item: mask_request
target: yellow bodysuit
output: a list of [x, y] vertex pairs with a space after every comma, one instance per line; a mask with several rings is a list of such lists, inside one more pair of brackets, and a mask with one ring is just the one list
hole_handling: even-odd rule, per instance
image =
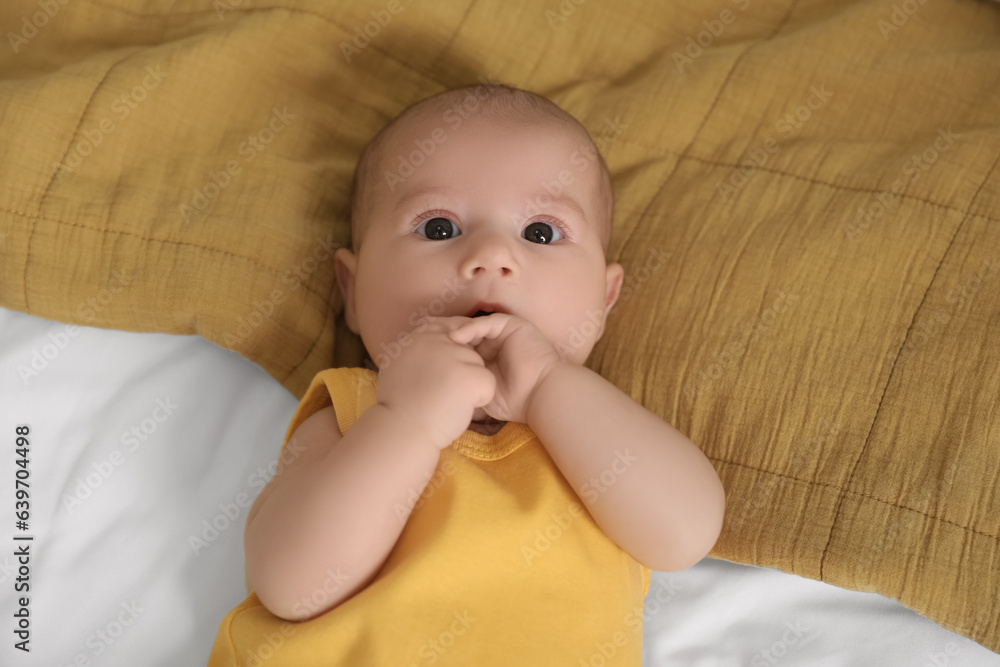
[[[446, 666], [481, 667], [518, 665], [641, 666], [643, 605], [651, 571], [633, 559], [602, 532], [532, 431], [525, 424], [508, 422], [492, 437], [469, 430], [442, 452], [435, 472], [423, 492], [408, 501], [414, 508], [387, 560], [368, 586], [330, 611], [303, 622], [289, 622], [270, 613], [253, 592], [223, 618], [209, 659], [209, 667]], [[306, 418], [333, 402], [341, 432], [346, 434], [361, 414], [376, 402], [377, 373], [363, 368], [336, 368], [317, 373], [291, 421], [281, 452], [296, 429]], [[329, 591], [342, 584], [344, 574], [330, 569], [327, 579]], [[327, 593], [317, 590], [315, 610]]]

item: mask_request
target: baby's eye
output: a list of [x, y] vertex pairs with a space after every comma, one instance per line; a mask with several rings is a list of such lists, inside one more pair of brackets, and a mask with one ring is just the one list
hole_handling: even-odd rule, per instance
[[[420, 234], [420, 229], [426, 226], [426, 238], [433, 240], [446, 240], [458, 235], [461, 233], [457, 226], [451, 221], [443, 217], [433, 217], [420, 224], [415, 231]], [[451, 232], [454, 227], [454, 233]]]
[[[526, 227], [524, 233], [524, 237], [528, 240], [536, 243], [545, 244], [550, 244], [563, 238], [562, 234], [556, 226], [543, 222], [533, 222]], [[554, 233], [558, 238], [553, 238]]]

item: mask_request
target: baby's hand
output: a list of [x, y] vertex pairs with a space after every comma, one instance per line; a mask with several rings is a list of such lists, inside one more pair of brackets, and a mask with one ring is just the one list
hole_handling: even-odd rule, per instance
[[496, 376], [496, 390], [491, 400], [482, 407], [494, 419], [526, 423], [529, 402], [536, 387], [546, 375], [563, 361], [551, 344], [534, 324], [517, 316], [501, 313], [494, 313], [474, 319], [458, 317], [448, 319], [467, 320], [460, 326], [451, 330], [448, 335], [453, 341], [471, 346], [484, 359], [486, 368]]
[[455, 343], [448, 334], [469, 319], [464, 317], [429, 317], [420, 318], [411, 334], [413, 342], [404, 348], [399, 356], [379, 371], [376, 393], [376, 401], [392, 410], [412, 425], [417, 432], [428, 435], [439, 449], [446, 448], [468, 428], [476, 407], [485, 406], [496, 391], [496, 381], [492, 372], [486, 369], [484, 359], [469, 346]]

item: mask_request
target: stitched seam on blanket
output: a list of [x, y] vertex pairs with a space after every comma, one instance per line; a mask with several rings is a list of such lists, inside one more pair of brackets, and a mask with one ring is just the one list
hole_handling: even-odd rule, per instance
[[947, 257], [957, 236], [970, 216], [969, 211], [1000, 160], [999, 154], [993, 164], [987, 172], [977, 189], [970, 199], [966, 209], [966, 214], [958, 224], [928, 284], [922, 299], [915, 309], [907, 332], [898, 348], [880, 398], [866, 439], [854, 463], [847, 481], [841, 491], [833, 519], [829, 531], [828, 540], [820, 560], [820, 580], [824, 580], [824, 567], [836, 527], [841, 514], [845, 495], [852, 483], [860, 462], [867, 450], [871, 437], [894, 373], [900, 353], [908, 340], [917, 316], [923, 307], [926, 297], [934, 283], [939, 270]]
[[[775, 169], [764, 167], [757, 167], [756, 171], [762, 171], [832, 188], [834, 189], [874, 194], [885, 193], [886, 189], [874, 189], [834, 183]], [[893, 192], [894, 198], [905, 199], [922, 202], [935, 207], [951, 211], [967, 214], [972, 211], [941, 203], [923, 197], [912, 195], [904, 192], [897, 195]], [[684, 158], [715, 166], [737, 168], [742, 165], [709, 160], [693, 155], [688, 155]], [[976, 212], [972, 215], [999, 222], [1000, 218], [992, 217], [986, 212]]]
[[[297, 7], [279, 6], [243, 8], [230, 6], [226, 10], [245, 14], [281, 10], [293, 13], [315, 16], [327, 23], [336, 27], [351, 39], [355, 36], [344, 26], [322, 14]], [[163, 14], [144, 14], [133, 12], [118, 6], [105, 4], [94, 0], [84, 0], [90, 4], [107, 9], [114, 10], [127, 15], [147, 19], [168, 19], [180, 16], [195, 16], [214, 13], [218, 13], [217, 9], [188, 12], [171, 12]], [[436, 83], [445, 85], [440, 79], [419, 70], [371, 42], [368, 47], [408, 70]]]
[[461, 18], [454, 28], [450, 32], [450, 36], [447, 42], [430, 66], [431, 71], [436, 71], [438, 63], [454, 42], [459, 32], [466, 21], [472, 9], [476, 4], [476, 0], [472, 0], [467, 7]]
[[[38, 201], [36, 214], [30, 218], [31, 222], [28, 235], [22, 279], [22, 287], [24, 308], [25, 312], [30, 312], [30, 306], [28, 300], [28, 293], [27, 274], [31, 259], [31, 244], [36, 222], [41, 213], [47, 196], [58, 172], [61, 167], [57, 166], [53, 172], [46, 187]], [[82, 122], [93, 102], [98, 91], [103, 85], [113, 69], [139, 51], [134, 51], [111, 65], [94, 88], [89, 98], [83, 108], [77, 121], [75, 129], [66, 145], [63, 155], [57, 164], [61, 165], [65, 160], [79, 132]]]
[[710, 460], [742, 468], [812, 486], [817, 486], [839, 491], [843, 493], [864, 498], [899, 509], [919, 514], [927, 518], [946, 523], [973, 533], [996, 540], [1000, 540], [1000, 535], [982, 531], [972, 527], [958, 523], [952, 520], [925, 512], [899, 503], [874, 496], [870, 494], [819, 481], [805, 480], [779, 472], [759, 468], [740, 462], [712, 456], [707, 456]]
[[[278, 276], [284, 273], [277, 269], [260, 263], [252, 258], [228, 251], [194, 243], [138, 235], [128, 231], [108, 229], [100, 229], [76, 223], [53, 219], [42, 215], [37, 215], [36, 218], [48, 221], [56, 224], [78, 228], [102, 234], [115, 234], [129, 236], [144, 241], [181, 246], [187, 246], [201, 249], [224, 256], [241, 259], [263, 270]], [[308, 285], [302, 282], [303, 287], [324, 303], [322, 295]], [[0, 207], [0, 210], [13, 213], [30, 218], [29, 214]]]
[[[696, 142], [711, 115], [716, 107], [732, 76], [746, 55], [759, 46], [772, 40], [779, 32], [791, 16], [798, 0], [793, 0], [781, 21], [775, 25], [773, 31], [764, 38], [752, 44], [738, 55], [722, 83], [719, 87], [715, 97], [707, 111], [704, 115], [701, 123], [670, 172], [666, 176], [660, 186], [652, 196], [645, 208], [636, 220], [640, 221], [646, 217], [654, 203], [663, 191], [668, 183], [677, 171], [677, 167], [684, 158], [688, 156], [689, 151]], [[619, 247], [625, 248], [640, 225], [636, 224], [629, 231], [628, 235]]]

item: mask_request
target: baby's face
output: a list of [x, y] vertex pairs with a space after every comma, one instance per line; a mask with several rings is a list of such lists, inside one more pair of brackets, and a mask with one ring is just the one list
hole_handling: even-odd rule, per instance
[[[598, 191], [599, 165], [592, 154], [582, 149], [587, 138], [553, 124], [504, 126], [474, 115], [454, 130], [438, 116], [427, 114], [406, 124], [384, 145], [378, 192], [357, 257], [347, 248], [338, 249], [335, 258], [348, 326], [361, 337], [374, 363], [381, 368], [399, 354], [402, 334], [412, 330], [421, 316], [472, 316], [480, 302], [499, 303], [499, 310], [527, 319], [538, 328], [565, 360], [583, 365], [603, 330], [606, 316], [618, 296], [624, 272], [619, 264], [605, 265]], [[409, 161], [421, 145], [428, 153], [431, 143], [435, 149], [418, 167], [400, 172], [400, 158]], [[386, 170], [394, 174], [392, 190], [385, 182]]]

